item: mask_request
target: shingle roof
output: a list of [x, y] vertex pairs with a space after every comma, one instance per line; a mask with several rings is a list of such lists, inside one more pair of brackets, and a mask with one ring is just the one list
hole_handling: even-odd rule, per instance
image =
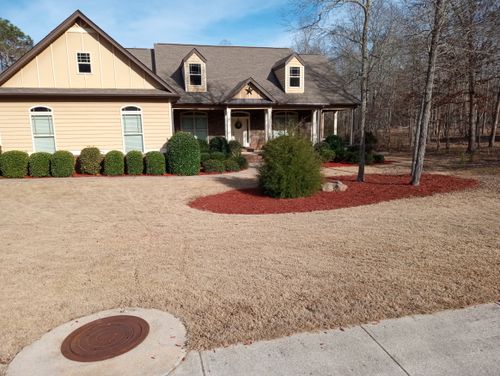
[[[220, 104], [224, 102], [228, 94], [244, 80], [251, 77], [280, 104], [299, 105], [357, 105], [359, 101], [343, 89], [343, 82], [335, 73], [331, 65], [325, 57], [320, 55], [299, 55], [305, 65], [305, 90], [303, 94], [286, 94], [274, 73], [273, 68], [277, 62], [285, 60], [294, 52], [290, 49], [283, 48], [191, 45], [175, 44], [154, 44], [154, 59], [151, 59], [151, 49], [130, 49], [129, 51], [133, 54], [144, 64], [154, 70], [157, 75], [174, 87], [181, 97], [177, 103], [184, 104]], [[207, 93], [187, 93], [184, 89], [184, 81], [182, 75], [182, 60], [194, 47], [206, 58], [207, 80]]]

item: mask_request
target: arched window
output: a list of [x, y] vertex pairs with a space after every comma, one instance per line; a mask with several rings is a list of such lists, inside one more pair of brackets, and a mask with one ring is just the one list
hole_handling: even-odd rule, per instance
[[38, 106], [30, 109], [30, 114], [33, 137], [34, 152], [47, 152], [51, 153], [55, 152], [55, 137], [52, 111], [50, 108], [42, 106]]
[[294, 128], [298, 126], [298, 113], [294, 111], [280, 111], [274, 113], [273, 120], [272, 128], [273, 132], [273, 137], [278, 137], [278, 136], [287, 134], [289, 129]]
[[208, 118], [206, 112], [191, 111], [193, 112], [186, 112], [181, 114], [181, 125], [180, 127], [181, 131], [192, 133], [197, 139], [208, 140]]
[[126, 106], [121, 109], [122, 125], [123, 129], [124, 141], [124, 145], [125, 153], [134, 150], [144, 152], [143, 124], [142, 123], [142, 111], [139, 107], [133, 106]]

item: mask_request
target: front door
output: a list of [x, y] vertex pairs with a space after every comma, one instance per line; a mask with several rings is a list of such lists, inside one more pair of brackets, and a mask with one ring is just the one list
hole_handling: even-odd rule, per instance
[[245, 147], [249, 147], [250, 143], [250, 116], [234, 116], [231, 118], [232, 128], [232, 134], [234, 139], [241, 143], [241, 145]]

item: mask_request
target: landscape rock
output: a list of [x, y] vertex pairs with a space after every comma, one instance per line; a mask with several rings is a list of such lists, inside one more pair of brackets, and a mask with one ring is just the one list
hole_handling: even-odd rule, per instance
[[322, 185], [322, 191], [325, 192], [332, 192], [337, 191], [342, 192], [346, 191], [348, 187], [343, 183], [340, 181], [335, 181], [331, 182], [327, 182]]

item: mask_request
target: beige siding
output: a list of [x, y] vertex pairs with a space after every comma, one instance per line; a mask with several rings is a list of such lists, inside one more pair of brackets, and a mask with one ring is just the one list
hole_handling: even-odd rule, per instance
[[[294, 56], [286, 66], [285, 69], [285, 92], [288, 93], [304, 93], [304, 67]], [[300, 67], [301, 69], [301, 75], [300, 79], [301, 85], [300, 87], [290, 87], [289, 84], [289, 76], [290, 68], [293, 67]]]
[[[266, 99], [262, 93], [253, 85], [252, 84], [248, 84], [233, 97], [233, 99]], [[251, 93], [249, 94], [247, 90], [250, 89], [248, 88], [252, 89]]]
[[34, 102], [0, 102], [0, 113], [2, 113], [2, 119], [0, 123], [0, 140], [3, 151], [12, 150], [23, 150], [29, 152], [33, 152], [32, 136], [29, 109], [36, 106], [46, 106], [52, 108], [55, 132], [57, 150], [68, 150], [77, 154], [85, 146], [97, 146], [104, 152], [114, 149], [123, 150], [123, 138], [120, 108], [131, 105], [141, 107], [143, 116], [143, 128], [145, 151], [162, 149], [166, 141], [172, 134], [171, 119], [171, 104], [167, 103], [140, 101], [133, 101], [94, 102], [44, 101]]
[[[75, 24], [5, 83], [3, 87], [78, 88], [108, 88], [145, 89], [162, 88], [155, 81], [144, 75], [142, 71], [131, 68], [130, 59], [117, 51], [106, 40], [100, 40], [99, 35], [91, 30]], [[77, 52], [89, 52], [91, 57], [92, 74], [79, 74], [77, 70]]]
[[[183, 71], [185, 86], [185, 90], [188, 92], [206, 92], [207, 90], [206, 64], [200, 58], [196, 53], [194, 53], [184, 62]], [[190, 85], [189, 74], [189, 63], [196, 63], [201, 64], [202, 85], [196, 86]]]

